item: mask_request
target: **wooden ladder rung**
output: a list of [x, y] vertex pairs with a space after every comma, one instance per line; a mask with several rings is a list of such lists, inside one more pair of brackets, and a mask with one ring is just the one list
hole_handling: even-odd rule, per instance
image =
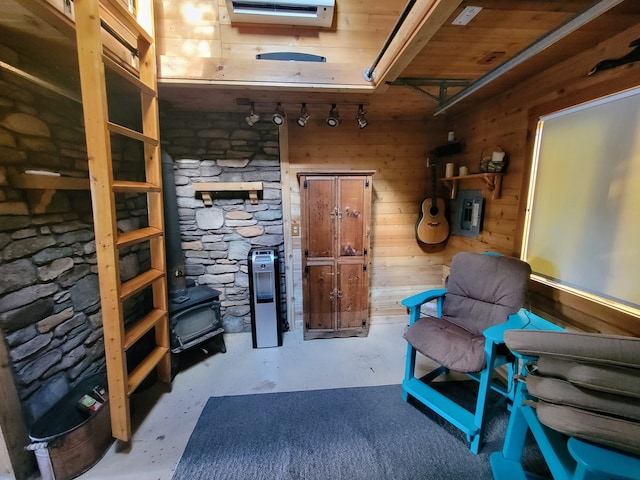
[[103, 63], [112, 71], [130, 83], [144, 94], [151, 97], [156, 97], [157, 93], [154, 89], [143, 82], [140, 78], [133, 74], [126, 68], [125, 68], [109, 56], [103, 54]]
[[125, 193], [140, 193], [161, 192], [161, 186], [145, 182], [125, 181], [117, 180], [112, 182], [112, 188], [114, 192]]
[[150, 269], [122, 284], [121, 286], [120, 299], [123, 301], [138, 292], [150, 285], [154, 282], [164, 277], [164, 272], [156, 269]]
[[144, 134], [112, 122], [108, 122], [107, 124], [110, 132], [119, 134], [145, 143], [149, 145], [155, 146], [159, 146], [159, 140], [156, 138], [150, 137]]
[[118, 248], [122, 249], [135, 244], [144, 242], [163, 235], [163, 231], [154, 227], [146, 227], [144, 228], [122, 233], [123, 234], [118, 235], [117, 244]]
[[120, 22], [140, 39], [149, 44], [153, 43], [153, 39], [149, 33], [144, 29], [124, 6], [117, 0], [100, 0], [105, 4], [107, 8], [114, 16]]
[[167, 321], [167, 312], [160, 309], [153, 309], [143, 318], [134, 324], [131, 328], [127, 329], [125, 336], [124, 349], [127, 350], [141, 338], [145, 334], [158, 324], [158, 323]]
[[129, 374], [128, 381], [128, 388], [127, 395], [130, 396], [148, 375], [149, 375], [162, 359], [169, 351], [169, 347], [156, 346], [146, 358]]

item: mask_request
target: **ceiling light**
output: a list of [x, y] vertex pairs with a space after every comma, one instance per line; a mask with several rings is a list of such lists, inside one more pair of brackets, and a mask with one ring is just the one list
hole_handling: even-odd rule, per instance
[[259, 121], [260, 116], [254, 112], [254, 102], [250, 103], [250, 113], [245, 119], [248, 125], [252, 126]]
[[358, 128], [361, 129], [365, 128], [368, 124], [368, 120], [367, 120], [365, 115], [366, 115], [363, 104], [360, 104], [358, 108], [358, 112], [355, 118]]
[[297, 120], [297, 124], [301, 127], [305, 126], [310, 117], [307, 111], [306, 104], [307, 103], [302, 103], [300, 114]]
[[275, 125], [280, 126], [284, 123], [284, 121], [285, 115], [280, 102], [278, 102], [275, 110], [272, 117], [272, 121]]
[[331, 111], [330, 109], [329, 115], [326, 120], [327, 124], [331, 127], [335, 127], [339, 125], [340, 121], [339, 114], [337, 109], [336, 104], [332, 104]]

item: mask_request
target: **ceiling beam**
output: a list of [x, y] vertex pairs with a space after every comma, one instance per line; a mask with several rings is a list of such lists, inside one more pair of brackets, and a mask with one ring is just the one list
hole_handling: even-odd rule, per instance
[[393, 35], [387, 40], [388, 46], [380, 58], [374, 70], [367, 69], [364, 77], [375, 85], [378, 92], [384, 91], [388, 83], [394, 81], [420, 52], [460, 4], [462, 0], [417, 0], [401, 23], [394, 28]]

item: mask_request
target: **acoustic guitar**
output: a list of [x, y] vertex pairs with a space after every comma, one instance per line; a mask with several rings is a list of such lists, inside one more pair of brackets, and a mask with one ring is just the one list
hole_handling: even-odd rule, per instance
[[432, 197], [425, 199], [422, 203], [418, 219], [416, 223], [416, 236], [419, 242], [426, 244], [438, 244], [443, 242], [448, 238], [449, 232], [449, 224], [445, 216], [445, 205], [444, 201], [436, 196], [436, 165], [431, 163], [432, 187]]

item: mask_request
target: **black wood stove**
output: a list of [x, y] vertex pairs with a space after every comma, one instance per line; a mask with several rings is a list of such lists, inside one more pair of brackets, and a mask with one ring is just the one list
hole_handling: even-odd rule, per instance
[[[219, 291], [205, 286], [194, 286], [188, 287], [179, 295], [169, 296], [169, 316], [171, 340], [171, 350], [174, 355], [223, 333], [220, 311]], [[226, 348], [222, 339], [222, 353], [226, 352]]]
[[219, 291], [205, 286], [198, 286], [192, 281], [187, 281], [185, 274], [184, 258], [181, 245], [174, 171], [172, 158], [164, 151], [162, 157], [163, 194], [167, 269], [167, 285], [169, 297], [169, 318], [171, 353], [176, 354], [220, 335], [222, 339], [221, 352], [227, 352], [222, 335], [223, 331], [220, 310]]

